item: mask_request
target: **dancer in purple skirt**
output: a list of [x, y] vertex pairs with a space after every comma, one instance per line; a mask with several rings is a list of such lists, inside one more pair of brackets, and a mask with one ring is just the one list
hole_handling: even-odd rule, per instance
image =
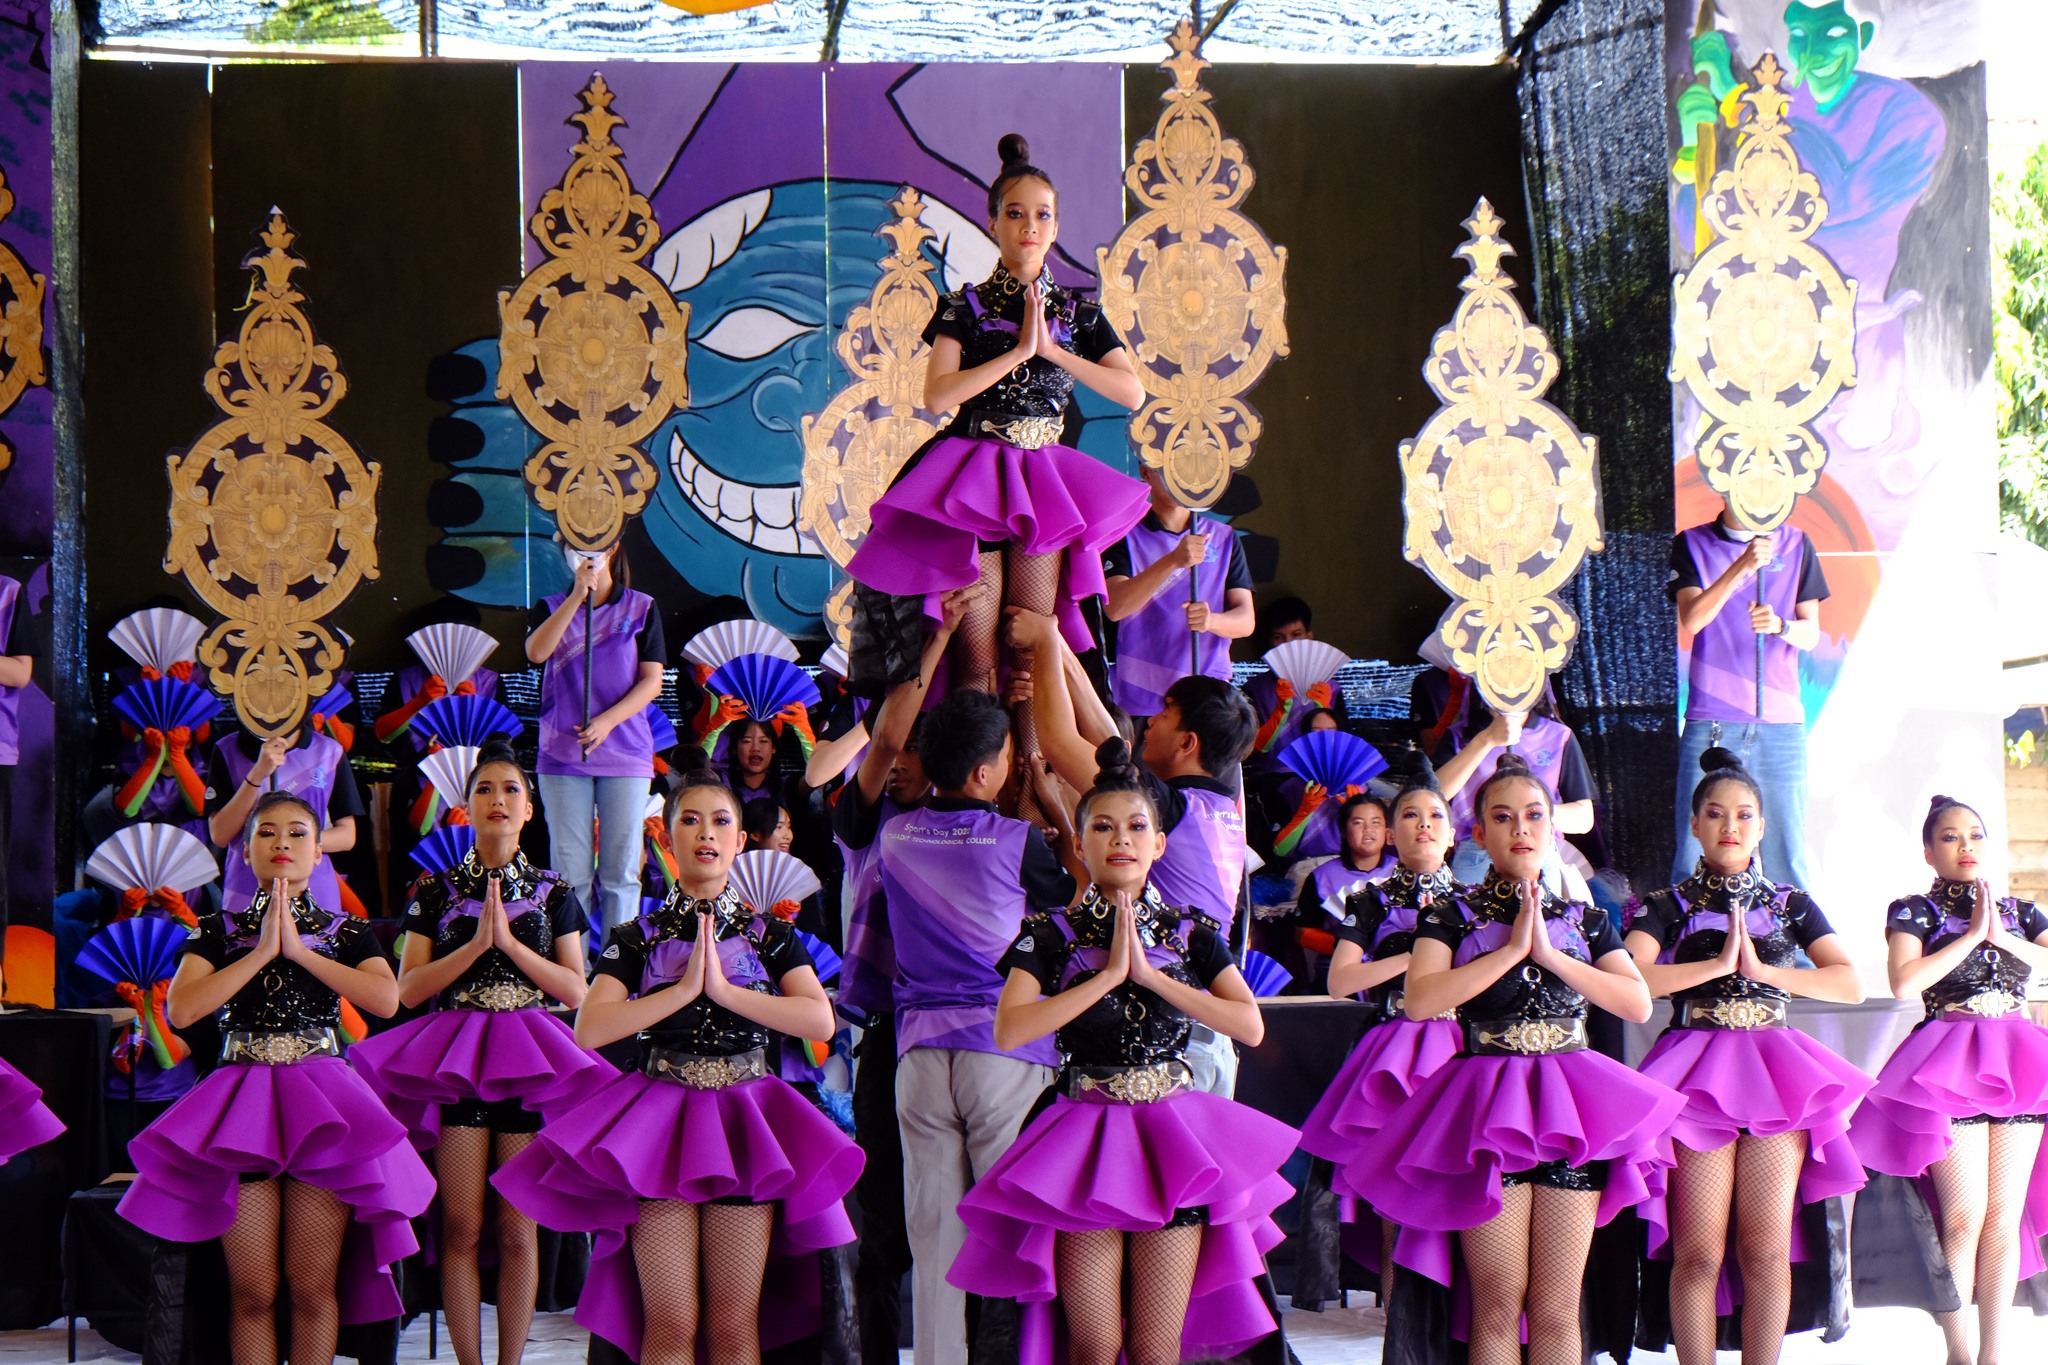
[[792, 926], [751, 912], [726, 882], [742, 841], [739, 800], [713, 771], [684, 773], [666, 805], [679, 874], [660, 909], [613, 931], [577, 1020], [576, 1041], [591, 1048], [638, 1035], [639, 1065], [603, 1084], [568, 1114], [550, 1120], [534, 1141], [492, 1177], [498, 1192], [547, 1227], [593, 1233], [593, 1263], [575, 1314], [578, 1322], [643, 1365], [688, 1365], [702, 1340], [713, 1362], [740, 1362], [818, 1331], [818, 1267], [770, 1269], [771, 1255], [804, 1257], [854, 1240], [842, 1202], [861, 1170], [862, 1154], [820, 1111], [769, 1069], [766, 1051], [771, 1031], [799, 1039], [831, 1036], [832, 1007]]
[[43, 1104], [40, 1089], [7, 1063], [0, 1061], [0, 1164], [17, 1154], [53, 1140], [65, 1131], [65, 1125]]
[[[1077, 382], [1123, 407], [1136, 407], [1145, 395], [1121, 342], [1098, 305], [1053, 282], [1046, 261], [1058, 234], [1057, 193], [1048, 174], [1030, 163], [1026, 140], [1010, 133], [998, 143], [1002, 166], [988, 193], [989, 222], [1002, 259], [987, 281], [941, 297], [923, 338], [931, 344], [922, 403], [929, 412], [959, 411], [944, 431], [915, 454], [871, 510], [872, 528], [847, 568], [856, 581], [849, 686], [871, 696], [916, 675], [924, 636], [939, 617], [939, 593], [980, 582], [984, 588], [957, 635], [951, 685], [996, 691], [1001, 609], [1006, 603], [1056, 618], [1077, 652], [1093, 645], [1078, 604], [1107, 590], [1100, 556], [1135, 527], [1149, 506], [1146, 485], [1061, 442]], [[1026, 708], [1019, 715], [1019, 752], [1035, 751]]]
[[[436, 1004], [434, 1011], [355, 1045], [348, 1059], [407, 1126], [417, 1147], [433, 1150], [440, 1212], [438, 1259], [450, 1339], [460, 1365], [481, 1362], [479, 1247], [484, 1235], [489, 1173], [531, 1144], [545, 1116], [562, 1113], [612, 1070], [576, 1044], [569, 1027], [545, 1008], [550, 997], [574, 1007], [584, 999], [584, 910], [560, 875], [532, 867], [518, 848], [531, 811], [531, 783], [507, 742], [487, 743], [468, 779], [467, 813], [477, 841], [459, 864], [419, 879], [402, 921], [405, 934], [399, 984], [402, 1005]], [[539, 1260], [535, 1222], [507, 1199], [496, 1208], [498, 1361], [515, 1365], [523, 1352], [538, 1290]]]
[[1016, 1298], [1028, 1306], [1019, 1357], [1028, 1365], [1050, 1361], [1054, 1345], [1050, 1304], [1060, 1302], [1071, 1365], [1164, 1365], [1236, 1355], [1276, 1329], [1257, 1287], [1265, 1252], [1281, 1239], [1270, 1213], [1294, 1194], [1278, 1170], [1299, 1137], [1293, 1129], [1230, 1100], [1197, 1091], [1184, 1056], [1195, 1021], [1253, 1047], [1264, 1034], [1258, 1006], [1217, 931], [1166, 905], [1148, 879], [1165, 842], [1158, 812], [1123, 740], [1111, 739], [1100, 748], [1100, 774], [1079, 807], [1080, 849], [1091, 884], [1072, 909], [1030, 915], [1000, 964], [1008, 974], [994, 1023], [997, 1046], [1017, 1048], [1053, 1033], [1061, 1060], [1057, 1096], [960, 1202], [969, 1237], [947, 1275], [951, 1284], [977, 1294]]
[[1356, 1183], [1380, 1214], [1401, 1224], [1396, 1261], [1447, 1286], [1452, 1278], [1447, 1234], [1458, 1233], [1471, 1297], [1470, 1365], [1521, 1365], [1521, 1325], [1526, 1321], [1530, 1365], [1577, 1365], [1582, 1281], [1594, 1227], [1645, 1196], [1671, 1160], [1667, 1135], [1685, 1097], [1587, 1048], [1586, 1013], [1590, 1005], [1641, 1023], [1651, 1012], [1648, 990], [1605, 911], [1555, 898], [1537, 880], [1553, 841], [1552, 796], [1511, 751], [1475, 794], [1478, 830], [1492, 865], [1484, 881], [1458, 898], [1437, 898], [1421, 916], [1406, 978], [1405, 1012], [1419, 1021], [1456, 1009], [1465, 1049], [1425, 1079], [1379, 1131], [1384, 1160], [1361, 1171]]
[[337, 1028], [342, 999], [379, 1018], [396, 1012], [399, 991], [389, 962], [367, 924], [315, 903], [306, 892], [320, 855], [318, 813], [296, 794], [273, 791], [256, 802], [243, 850], [267, 885], [245, 909], [201, 918], [168, 993], [170, 1025], [184, 1029], [219, 1011], [223, 1040], [220, 1066], [128, 1144], [138, 1175], [120, 1203], [120, 1213], [145, 1231], [174, 1242], [221, 1238], [231, 1283], [230, 1348], [235, 1365], [274, 1365], [283, 1354], [276, 1329], [280, 1278], [288, 1288], [292, 1365], [332, 1361], [339, 1324], [391, 1319], [402, 1311], [390, 1268], [418, 1248], [409, 1221], [427, 1210], [433, 1181], [407, 1139], [404, 1127], [340, 1058]]
[[[1767, 880], [1756, 855], [1766, 829], [1761, 788], [1731, 751], [1710, 747], [1700, 759], [1704, 775], [1692, 791], [1692, 831], [1704, 852], [1694, 876], [1646, 898], [1625, 939], [1652, 994], [1672, 998], [1674, 1021], [1641, 1064], [1642, 1073], [1683, 1093], [1687, 1104], [1674, 1127], [1676, 1166], [1669, 1179], [1669, 1196], [1644, 1202], [1652, 1257], [1670, 1260], [1669, 1333], [1682, 1365], [1713, 1365], [1722, 1307], [1738, 1302], [1744, 1365], [1770, 1365], [1779, 1357], [1792, 1301], [1795, 1209], [1862, 1188], [1866, 1176], [1847, 1137], [1850, 1113], [1873, 1084], [1868, 1076], [1786, 1021], [1791, 996], [1854, 1004], [1864, 995], [1853, 963], [1821, 911], [1805, 892]], [[1665, 1332], [1650, 1329], [1653, 1312], [1639, 1320], [1639, 1344], [1661, 1351]], [[1731, 1245], [1740, 1278], [1722, 1276]], [[1814, 966], [1797, 966], [1802, 950]], [[1802, 1261], [1825, 1252], [1811, 1246]]]
[[[1370, 1028], [1303, 1125], [1301, 1148], [1334, 1164], [1330, 1187], [1345, 1197], [1364, 1198], [1359, 1179], [1366, 1168], [1383, 1163], [1393, 1154], [1374, 1140], [1378, 1131], [1422, 1081], [1460, 1052], [1463, 1037], [1453, 1016], [1414, 1020], [1406, 1015], [1403, 979], [1411, 960], [1420, 915], [1441, 898], [1453, 898], [1456, 889], [1446, 864], [1452, 830], [1448, 809], [1425, 757], [1394, 800], [1393, 843], [1400, 862], [1381, 879], [1369, 882], [1346, 897], [1329, 974], [1330, 994], [1339, 998], [1368, 992], [1385, 1020]], [[1383, 1218], [1380, 1270], [1382, 1304], [1390, 1302], [1396, 1223]]]
[[[1929, 892], [1893, 901], [1887, 919], [1890, 985], [1897, 996], [1921, 995], [1926, 1017], [1891, 1055], [1851, 1125], [1850, 1137], [1863, 1164], [1886, 1175], [1917, 1178], [1928, 1195], [1959, 1311], [1936, 1312], [1946, 1340], [1949, 1365], [1969, 1365], [1966, 1313], [1974, 1295], [1979, 1327], [1976, 1361], [1989, 1365], [2001, 1362], [2001, 1323], [2019, 1280], [2041, 1272], [2048, 1221], [2048, 1163], [2042, 1160], [2043, 1121], [2048, 1112], [2048, 1033], [2027, 1016], [2024, 999], [2033, 972], [2048, 968], [2048, 917], [2032, 902], [1994, 898], [1980, 868], [1989, 842], [1977, 811], [1949, 797], [1936, 796], [1922, 827], [1925, 858], [1937, 875]], [[1859, 1199], [1852, 1249], [1860, 1302], [1864, 1299], [1865, 1267], [1899, 1255], [1897, 1230], [1866, 1216]]]

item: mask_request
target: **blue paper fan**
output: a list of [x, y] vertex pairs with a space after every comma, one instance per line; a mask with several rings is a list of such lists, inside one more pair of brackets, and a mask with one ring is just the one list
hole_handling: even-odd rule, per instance
[[475, 843], [475, 830], [467, 824], [436, 827], [412, 849], [409, 856], [424, 872], [435, 873], [450, 869], [461, 863]]
[[1290, 972], [1269, 956], [1254, 950], [1247, 950], [1241, 972], [1254, 997], [1266, 998], [1280, 995], [1293, 979]]
[[422, 707], [416, 715], [410, 728], [415, 735], [430, 737], [449, 747], [479, 747], [491, 736], [517, 737], [523, 732], [523, 724], [511, 710], [495, 699], [478, 695], [452, 695], [439, 698]]
[[679, 741], [679, 735], [673, 722], [658, 704], [651, 703], [644, 712], [649, 728], [653, 750], [658, 753], [663, 753], [675, 747]]
[[842, 964], [840, 955], [821, 939], [800, 929], [795, 931], [796, 937], [811, 958], [818, 978], [822, 982], [839, 976]]
[[730, 660], [711, 674], [707, 685], [716, 692], [735, 697], [747, 706], [749, 715], [756, 720], [768, 721], [792, 701], [808, 706], [819, 704], [821, 694], [816, 682], [798, 666], [778, 657], [764, 654], [749, 654]]
[[1388, 767], [1387, 761], [1372, 745], [1354, 735], [1339, 730], [1321, 730], [1308, 733], [1290, 743], [1280, 756], [1281, 762], [1294, 773], [1334, 793], [1354, 784], [1361, 787]]
[[213, 718], [220, 710], [220, 700], [209, 689], [172, 677], [136, 682], [113, 698], [113, 708], [138, 729], [168, 730], [180, 727], [195, 727]]
[[154, 915], [132, 917], [110, 925], [95, 934], [77, 954], [74, 965], [112, 983], [131, 982], [144, 988], [175, 975], [184, 946], [191, 936], [185, 925]]
[[309, 714], [315, 716], [336, 716], [354, 700], [350, 692], [344, 687], [337, 685], [331, 687], [324, 693], [312, 700], [309, 707]]

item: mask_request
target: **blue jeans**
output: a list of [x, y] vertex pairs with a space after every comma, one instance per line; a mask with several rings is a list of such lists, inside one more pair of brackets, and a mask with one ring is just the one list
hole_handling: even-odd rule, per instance
[[1766, 830], [1759, 850], [1765, 875], [1774, 881], [1805, 889], [1812, 886], [1806, 846], [1807, 765], [1805, 724], [1801, 723], [1753, 723], [1688, 720], [1681, 736], [1676, 807], [1677, 850], [1672, 869], [1673, 883], [1692, 875], [1702, 850], [1691, 834], [1691, 797], [1702, 775], [1698, 761], [1706, 749], [1716, 744], [1735, 753], [1762, 789]]
[[[643, 777], [599, 777], [541, 774], [536, 780], [548, 823], [552, 866], [571, 886], [592, 919], [593, 952], [608, 931], [637, 918], [640, 906], [640, 879], [644, 856], [642, 833], [651, 780]], [[597, 824], [603, 846], [593, 849], [593, 819]], [[593, 882], [598, 887], [599, 900], [592, 900]]]

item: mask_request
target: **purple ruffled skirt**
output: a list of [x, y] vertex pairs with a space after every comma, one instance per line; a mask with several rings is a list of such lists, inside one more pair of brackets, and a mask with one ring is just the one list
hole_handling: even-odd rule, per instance
[[416, 1147], [426, 1151], [439, 1143], [442, 1106], [478, 1100], [490, 1103], [516, 1101], [549, 1122], [569, 1110], [598, 1085], [617, 1074], [612, 1066], [574, 1043], [572, 1027], [548, 1011], [539, 1008], [502, 1011], [440, 1009], [351, 1046], [348, 1061], [407, 1128]]
[[1421, 1083], [1462, 1051], [1462, 1033], [1456, 1022], [1438, 1019], [1419, 1021], [1400, 1018], [1370, 1028], [1338, 1072], [1302, 1127], [1300, 1147], [1335, 1164], [1331, 1187], [1342, 1196], [1364, 1197], [1356, 1182], [1359, 1164], [1383, 1161], [1386, 1148], [1372, 1140]]
[[1182, 1357], [1191, 1360], [1233, 1356], [1271, 1333], [1276, 1325], [1255, 1284], [1265, 1269], [1263, 1255], [1283, 1239], [1270, 1214], [1295, 1194], [1279, 1170], [1299, 1141], [1297, 1131], [1246, 1106], [1206, 1093], [1190, 1092], [1148, 1105], [1059, 1097], [972, 1188], [958, 1207], [968, 1237], [946, 1278], [971, 1294], [1015, 1298], [1025, 1305], [1024, 1365], [1041, 1365], [1052, 1356], [1051, 1310], [1056, 1302], [1055, 1245], [1057, 1233], [1115, 1229], [1133, 1233], [1165, 1228], [1180, 1209], [1206, 1209], [1201, 1248], [1183, 1330]]
[[779, 1077], [762, 1077], [718, 1090], [697, 1090], [633, 1072], [616, 1075], [543, 1129], [535, 1141], [496, 1172], [491, 1181], [505, 1198], [545, 1227], [593, 1234], [592, 1264], [576, 1313], [578, 1323], [638, 1360], [645, 1320], [630, 1236], [644, 1199], [700, 1203], [731, 1198], [778, 1205], [761, 1308], [761, 1345], [766, 1349], [801, 1339], [818, 1331], [819, 1278], [814, 1269], [797, 1272], [787, 1262], [855, 1239], [843, 1202], [862, 1169], [864, 1154], [830, 1120]]
[[1427, 1077], [1379, 1132], [1376, 1145], [1393, 1156], [1359, 1169], [1357, 1184], [1375, 1210], [1403, 1227], [1395, 1250], [1398, 1263], [1450, 1285], [1451, 1234], [1487, 1223], [1502, 1210], [1502, 1176], [1554, 1162], [1581, 1165], [1599, 1160], [1609, 1163], [1597, 1215], [1601, 1224], [1660, 1190], [1674, 1160], [1668, 1132], [1686, 1103], [1683, 1095], [1595, 1051], [1532, 1056], [1459, 1056]]
[[391, 1267], [418, 1249], [409, 1219], [426, 1212], [435, 1186], [401, 1125], [341, 1058], [317, 1057], [286, 1065], [227, 1065], [216, 1070], [128, 1144], [138, 1175], [119, 1205], [120, 1214], [145, 1231], [168, 1240], [191, 1242], [216, 1238], [233, 1226], [242, 1178], [288, 1178], [330, 1191], [349, 1208], [351, 1218], [337, 1279], [342, 1322], [355, 1323], [385, 1320], [402, 1312]]
[[65, 1131], [65, 1125], [42, 1103], [41, 1090], [19, 1072], [4, 1062], [0, 1062], [0, 1163], [19, 1153], [53, 1140]]
[[849, 564], [848, 573], [869, 588], [895, 596], [927, 596], [927, 616], [937, 618], [936, 598], [945, 591], [972, 585], [978, 578], [980, 544], [1009, 542], [1028, 555], [1066, 551], [1060, 597], [1061, 624], [1071, 643], [1082, 649], [1091, 643], [1075, 603], [1106, 592], [1100, 554], [1123, 538], [1143, 517], [1149, 504], [1146, 485], [1075, 449], [1054, 443], [1031, 452], [990, 440], [950, 436], [936, 438], [870, 509], [872, 528]]

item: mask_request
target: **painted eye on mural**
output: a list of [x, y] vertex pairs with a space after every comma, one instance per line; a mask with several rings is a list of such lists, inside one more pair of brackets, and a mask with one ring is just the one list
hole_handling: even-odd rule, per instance
[[758, 306], [746, 306], [727, 312], [709, 330], [693, 340], [694, 345], [732, 360], [753, 360], [770, 354], [797, 336], [816, 330], [814, 326], [769, 308]]

